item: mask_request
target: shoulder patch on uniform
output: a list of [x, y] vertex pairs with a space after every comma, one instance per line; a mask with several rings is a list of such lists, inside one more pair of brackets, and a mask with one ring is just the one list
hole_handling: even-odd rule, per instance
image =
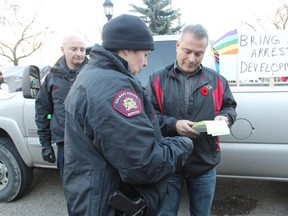
[[138, 95], [134, 92], [129, 90], [123, 90], [116, 95], [113, 101], [113, 108], [123, 115], [129, 118], [135, 116], [136, 116], [142, 113], [142, 102]]

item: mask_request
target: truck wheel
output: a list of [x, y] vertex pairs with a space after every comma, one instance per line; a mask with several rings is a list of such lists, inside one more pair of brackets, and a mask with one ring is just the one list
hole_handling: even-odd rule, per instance
[[11, 140], [3, 138], [0, 138], [0, 202], [9, 202], [14, 200], [18, 198], [28, 189], [32, 182], [33, 178], [33, 169], [28, 167], [24, 162], [17, 151], [13, 146], [13, 144]]

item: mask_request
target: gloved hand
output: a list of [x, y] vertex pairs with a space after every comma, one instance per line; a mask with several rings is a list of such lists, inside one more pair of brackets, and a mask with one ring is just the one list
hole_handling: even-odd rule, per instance
[[51, 146], [42, 147], [42, 159], [43, 157], [44, 161], [49, 161], [47, 162], [54, 163], [55, 161], [55, 155], [53, 147], [50, 145]]

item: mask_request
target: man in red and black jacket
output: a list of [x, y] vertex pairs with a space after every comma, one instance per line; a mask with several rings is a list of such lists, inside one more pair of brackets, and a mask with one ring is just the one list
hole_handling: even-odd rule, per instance
[[169, 192], [165, 199], [160, 215], [176, 215], [179, 208], [182, 188], [185, 180], [186, 181], [189, 197], [191, 215], [196, 216], [210, 215], [210, 211], [213, 200], [216, 183], [216, 171], [215, 167], [220, 161], [221, 151], [219, 143], [219, 137], [215, 137], [207, 134], [206, 132], [200, 133], [191, 128], [195, 122], [206, 120], [224, 120], [230, 127], [236, 119], [236, 104], [226, 79], [215, 71], [200, 65], [209, 42], [207, 31], [202, 25], [189, 25], [184, 28], [179, 39], [176, 44], [176, 61], [165, 68], [157, 72], [150, 75], [147, 89], [150, 95], [155, 109], [157, 113], [162, 133], [165, 137], [178, 136], [180, 135], [190, 137], [193, 141], [194, 145], [194, 149], [192, 153], [189, 157], [182, 171], [170, 176], [169, 181]]

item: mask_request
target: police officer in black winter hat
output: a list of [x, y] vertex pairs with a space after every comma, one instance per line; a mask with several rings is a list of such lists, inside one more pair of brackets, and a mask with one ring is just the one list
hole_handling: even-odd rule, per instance
[[153, 37], [146, 25], [138, 17], [124, 14], [112, 19], [102, 29], [102, 45], [95, 44], [91, 51], [89, 63], [83, 69], [74, 83], [65, 101], [66, 118], [65, 129], [65, 151], [64, 188], [65, 194], [73, 215], [89, 216], [94, 215], [103, 216], [132, 215], [139, 210], [139, 215], [156, 215], [167, 191], [166, 177], [172, 173], [180, 169], [193, 149], [192, 140], [185, 137], [162, 138], [155, 112], [146, 93], [141, 85], [134, 77], [144, 67], [148, 64], [147, 58], [154, 47]]

